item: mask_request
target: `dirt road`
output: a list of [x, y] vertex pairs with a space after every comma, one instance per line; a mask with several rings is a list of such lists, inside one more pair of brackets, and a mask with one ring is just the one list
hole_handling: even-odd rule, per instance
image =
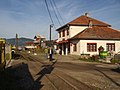
[[[29, 90], [30, 90], [31, 87], [31, 90], [65, 90], [63, 89], [70, 90], [100, 90], [98, 89], [105, 90], [119, 90], [120, 88], [120, 73], [117, 69], [117, 67], [116, 65], [97, 63], [80, 61], [78, 60], [78, 56], [66, 56], [54, 55], [55, 60], [53, 61], [55, 62], [54, 64], [49, 62], [49, 60], [45, 59], [44, 55], [36, 55], [38, 56], [34, 56], [34, 58], [29, 61], [23, 60], [12, 60], [12, 61], [11, 65], [13, 66], [23, 62], [28, 65], [28, 70], [31, 75], [33, 79], [34, 80], [28, 80], [32, 82], [29, 84], [34, 85], [29, 88]], [[61, 76], [64, 79], [60, 79]], [[27, 81], [23, 83], [25, 83], [28, 81], [26, 80], [23, 81]], [[37, 59], [37, 61], [33, 61], [36, 59]], [[26, 85], [24, 86], [23, 84], [23, 87], [26, 87]], [[23, 73], [25, 73], [24, 71], [23, 69]], [[33, 56], [32, 54], [31, 58]], [[40, 63], [41, 61], [42, 63], [42, 64]], [[58, 76], [56, 75], [57, 73], [58, 75]], [[28, 83], [27, 85], [29, 86]]]

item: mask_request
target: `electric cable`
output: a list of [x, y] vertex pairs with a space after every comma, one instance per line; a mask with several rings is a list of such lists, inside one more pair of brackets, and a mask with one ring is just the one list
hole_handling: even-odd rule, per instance
[[54, 0], [52, 0], [55, 7], [60, 17], [63, 24], [64, 24], [64, 21], [60, 13], [56, 4]]
[[47, 9], [50, 19], [52, 23], [53, 24], [55, 29], [56, 29], [55, 26], [55, 25], [52, 18], [48, 5], [47, 1], [45, 0], [45, 2]]
[[52, 0], [50, 0], [50, 3], [53, 9], [55, 16], [57, 20], [61, 27], [61, 24], [59, 19], [55, 10], [55, 8], [52, 2]]

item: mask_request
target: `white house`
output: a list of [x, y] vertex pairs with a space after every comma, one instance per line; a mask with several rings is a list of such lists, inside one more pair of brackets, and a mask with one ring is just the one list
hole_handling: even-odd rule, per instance
[[36, 35], [34, 38], [34, 43], [37, 47], [41, 46], [39, 47], [46, 47], [46, 42], [45, 44], [46, 38], [44, 36], [40, 35]]
[[103, 47], [105, 51], [114, 51], [116, 53], [120, 51], [120, 31], [112, 29], [111, 27], [112, 26], [108, 24], [92, 18], [87, 16], [87, 14], [85, 14], [68, 23], [61, 27], [56, 30], [58, 33], [58, 43], [57, 41], [59, 48], [60, 54], [63, 55], [73, 54], [75, 55], [88, 54], [92, 55], [99, 54], [98, 49], [101, 45]]

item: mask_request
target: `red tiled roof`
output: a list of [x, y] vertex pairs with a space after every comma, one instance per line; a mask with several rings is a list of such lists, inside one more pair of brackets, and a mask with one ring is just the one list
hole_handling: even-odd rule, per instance
[[68, 41], [69, 40], [65, 40], [57, 42], [57, 44], [67, 43]]
[[104, 27], [110, 26], [108, 27], [112, 26], [108, 24], [98, 20], [92, 18], [84, 15], [81, 16], [68, 23], [61, 27], [56, 30], [57, 31], [61, 30], [61, 28], [63, 28], [67, 26], [68, 25], [73, 25], [84, 26], [88, 26], [90, 21], [92, 21], [92, 26], [103, 26], [101, 27], [105, 26]]
[[32, 42], [25, 42], [26, 45], [35, 44]]
[[105, 27], [100, 27], [94, 26], [91, 28], [87, 28], [73, 37], [70, 39], [119, 39], [120, 41], [120, 32], [111, 28]]
[[95, 19], [88, 17], [84, 15], [81, 16], [70, 22], [67, 24], [78, 25], [89, 25], [89, 22], [92, 21], [92, 25], [95, 26], [112, 26], [110, 25]]

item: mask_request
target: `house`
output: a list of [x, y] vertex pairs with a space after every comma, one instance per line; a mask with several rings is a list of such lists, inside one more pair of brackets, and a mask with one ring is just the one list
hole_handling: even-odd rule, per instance
[[39, 46], [44, 48], [46, 45], [45, 43], [46, 39], [44, 36], [40, 35], [36, 35], [34, 38], [34, 42], [35, 46], [39, 47]]
[[37, 48], [34, 44], [34, 42], [32, 41], [30, 42], [25, 42], [25, 50], [31, 50]]
[[98, 55], [99, 53], [98, 49], [101, 45], [103, 47], [105, 51], [114, 51], [116, 53], [120, 51], [120, 31], [116, 30], [111, 28], [111, 25], [108, 24], [103, 22], [90, 17], [89, 18], [87, 12], [86, 14], [81, 16], [70, 22], [64, 25], [56, 30], [58, 33], [58, 42], [57, 42], [59, 49], [59, 53], [62, 55], [74, 54], [75, 55], [87, 54], [92, 55]]

